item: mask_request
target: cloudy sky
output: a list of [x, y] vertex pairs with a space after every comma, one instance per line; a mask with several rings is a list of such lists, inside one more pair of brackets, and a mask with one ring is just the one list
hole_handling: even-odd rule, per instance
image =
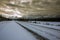
[[22, 18], [20, 17], [25, 18], [38, 18], [45, 17], [43, 18], [50, 17], [59, 17], [60, 15], [60, 0], [0, 0], [0, 16], [2, 16], [6, 18], [11, 18], [13, 19], [18, 18]]

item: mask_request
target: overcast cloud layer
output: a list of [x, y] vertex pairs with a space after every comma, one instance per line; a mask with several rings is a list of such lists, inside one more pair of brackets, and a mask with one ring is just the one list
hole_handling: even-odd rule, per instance
[[46, 17], [44, 18], [49, 17], [60, 17], [60, 0], [0, 0], [0, 15], [6, 18], [13, 18], [11, 19], [22, 18], [20, 17], [25, 18], [39, 18]]

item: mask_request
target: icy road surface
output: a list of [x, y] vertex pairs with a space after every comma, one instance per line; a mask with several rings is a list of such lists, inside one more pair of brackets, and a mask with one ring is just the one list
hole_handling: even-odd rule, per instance
[[37, 40], [33, 34], [32, 34], [28, 31], [19, 25], [14, 21], [3, 21], [5, 22], [0, 22], [0, 40]]

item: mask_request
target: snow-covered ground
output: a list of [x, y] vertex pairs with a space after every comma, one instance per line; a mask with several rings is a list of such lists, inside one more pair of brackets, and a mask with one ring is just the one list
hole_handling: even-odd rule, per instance
[[[31, 23], [31, 22], [28, 22], [29, 24], [31, 24], [31, 25], [35, 25], [35, 26], [42, 26], [42, 27], [51, 28], [52, 29], [60, 30], [60, 26], [57, 26], [57, 25], [60, 25], [60, 22], [56, 22], [54, 23], [54, 22], [49, 22], [48, 24], [46, 24], [47, 22], [43, 22], [43, 23]], [[50, 25], [49, 23], [53, 24], [53, 25]], [[55, 24], [56, 23], [56, 24]]]
[[34, 23], [34, 22], [38, 24], [50, 25], [55, 26], [60, 26], [60, 22], [51, 22], [39, 21], [29, 21], [33, 23]]
[[[31, 31], [35, 32], [37, 34], [40, 36], [44, 37], [45, 38], [49, 39], [49, 40], [60, 40], [60, 26], [57, 26], [57, 25], [60, 25], [60, 22], [42, 22], [40, 21], [40, 23], [37, 21], [37, 23], [34, 23], [34, 22], [22, 22], [22, 21], [3, 21], [3, 22], [0, 22], [0, 38], [1, 40], [37, 40], [37, 38], [33, 34], [26, 30], [26, 29], [23, 28], [22, 26], [23, 26]], [[49, 25], [45, 23], [49, 23]], [[53, 24], [53, 25], [50, 25], [50, 24]], [[19, 25], [19, 24], [21, 24]], [[58, 24], [56, 25], [56, 24]], [[54, 24], [55, 24], [55, 25]], [[22, 25], [22, 26], [21, 26]]]
[[[55, 26], [50, 25], [46, 25], [42, 24], [46, 22], [44, 22], [41, 24], [39, 24], [35, 23], [37, 24], [30, 22], [17, 22], [22, 25], [28, 29], [38, 34], [39, 35], [44, 37], [50, 40], [60, 40], [60, 26], [56, 26], [54, 25]], [[58, 24], [60, 22], [56, 22], [53, 24], [57, 23]], [[53, 22], [48, 22], [51, 23]]]
[[33, 34], [32, 34], [28, 31], [16, 23], [17, 22], [11, 21], [2, 21], [4, 22], [0, 22], [0, 40], [37, 40]]

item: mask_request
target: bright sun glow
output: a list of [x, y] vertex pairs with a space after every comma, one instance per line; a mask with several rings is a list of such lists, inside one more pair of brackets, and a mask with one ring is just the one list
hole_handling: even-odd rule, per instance
[[9, 9], [5, 8], [0, 8], [0, 9], [5, 11], [7, 13], [4, 13], [0, 14], [4, 17], [14, 19], [21, 18], [22, 17], [22, 13], [17, 9], [13, 9], [7, 8]]

